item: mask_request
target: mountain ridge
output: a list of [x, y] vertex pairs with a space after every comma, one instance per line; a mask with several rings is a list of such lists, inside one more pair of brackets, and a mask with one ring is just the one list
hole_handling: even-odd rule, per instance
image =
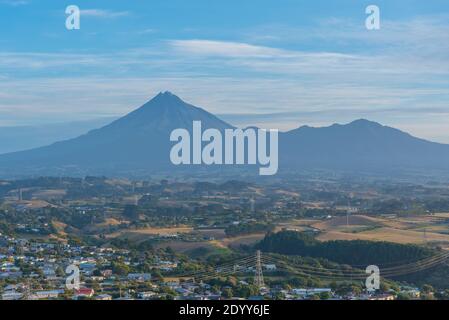
[[[177, 96], [168, 91], [160, 93], [137, 109], [106, 125], [75, 138], [54, 143], [50, 145], [29, 150], [0, 155], [0, 176], [11, 172], [52, 174], [62, 171], [80, 172], [118, 174], [124, 172], [157, 172], [164, 169], [170, 172], [175, 168], [169, 161], [169, 153], [173, 143], [169, 141], [170, 132], [178, 127], [190, 130], [193, 121], [201, 121], [203, 130], [211, 127], [221, 130], [236, 128], [203, 109], [185, 102]], [[280, 169], [321, 169], [363, 171], [367, 170], [390, 171], [395, 168], [449, 169], [449, 145], [436, 143], [415, 137], [403, 131], [365, 119], [359, 119], [346, 124], [335, 124], [325, 127], [317, 127], [302, 126], [286, 132], [279, 132], [279, 157]]]

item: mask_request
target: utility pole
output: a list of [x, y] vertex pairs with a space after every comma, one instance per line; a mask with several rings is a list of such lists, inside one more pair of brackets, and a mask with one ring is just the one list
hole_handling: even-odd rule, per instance
[[353, 199], [354, 196], [353, 193], [350, 193], [349, 196], [350, 199], [347, 200], [347, 209], [346, 222], [346, 226], [348, 230], [349, 228], [349, 215], [352, 213], [353, 209], [351, 205], [351, 204], [350, 200]]
[[346, 221], [346, 228], [349, 229], [349, 209], [347, 210]]
[[349, 219], [350, 211], [351, 209], [349, 199], [347, 202], [347, 207], [346, 222], [346, 228], [349, 229]]
[[265, 287], [264, 282], [263, 274], [262, 270], [261, 259], [261, 252], [262, 251], [258, 250], [256, 252], [256, 273], [254, 281], [255, 286], [257, 286], [259, 290], [264, 287]]

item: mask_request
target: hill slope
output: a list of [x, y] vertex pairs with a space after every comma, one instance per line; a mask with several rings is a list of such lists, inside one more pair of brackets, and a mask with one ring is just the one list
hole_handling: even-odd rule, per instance
[[366, 120], [360, 119], [345, 125], [335, 124], [329, 127], [315, 128], [304, 126], [283, 134], [280, 146], [280, 154], [287, 155], [282, 163], [287, 166], [292, 167], [355, 170], [373, 170], [377, 171], [411, 169], [449, 169], [449, 145], [435, 143], [414, 137], [399, 130]]

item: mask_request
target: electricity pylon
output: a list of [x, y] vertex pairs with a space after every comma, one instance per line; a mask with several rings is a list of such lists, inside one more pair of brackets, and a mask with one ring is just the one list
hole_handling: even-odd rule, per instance
[[264, 287], [265, 287], [264, 282], [263, 274], [262, 270], [261, 259], [261, 252], [262, 251], [258, 250], [256, 252], [256, 272], [254, 282], [255, 286], [257, 286], [259, 290]]

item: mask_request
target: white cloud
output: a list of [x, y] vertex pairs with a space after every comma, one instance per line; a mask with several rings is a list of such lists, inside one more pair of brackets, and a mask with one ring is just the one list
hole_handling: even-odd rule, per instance
[[426, 74], [437, 75], [445, 75], [449, 73], [449, 64], [445, 53], [440, 49], [442, 56], [432, 56], [413, 54], [409, 51], [403, 52], [373, 52], [348, 54], [337, 52], [303, 51], [288, 50], [263, 46], [254, 45], [246, 43], [206, 40], [172, 40], [168, 43], [174, 51], [192, 66], [198, 65], [204, 67], [208, 65], [251, 71], [256, 71], [260, 73], [289, 76], [312, 75], [326, 75], [330, 77], [336, 76], [346, 78], [356, 78], [360, 80], [364, 77], [370, 80], [377, 78], [382, 81], [385, 76]]
[[80, 11], [82, 17], [83, 16], [93, 17], [102, 18], [114, 18], [126, 16], [130, 15], [130, 11], [115, 11], [100, 9], [85, 9]]
[[31, 2], [30, 1], [24, 0], [1, 0], [0, 3], [1, 4], [3, 4], [11, 6], [20, 6], [27, 5]]
[[288, 51], [282, 50], [279, 49], [253, 45], [245, 43], [205, 40], [172, 40], [168, 42], [175, 50], [181, 53], [185, 53], [197, 55], [210, 56], [235, 57], [247, 57], [266, 58], [270, 58], [289, 55]]

